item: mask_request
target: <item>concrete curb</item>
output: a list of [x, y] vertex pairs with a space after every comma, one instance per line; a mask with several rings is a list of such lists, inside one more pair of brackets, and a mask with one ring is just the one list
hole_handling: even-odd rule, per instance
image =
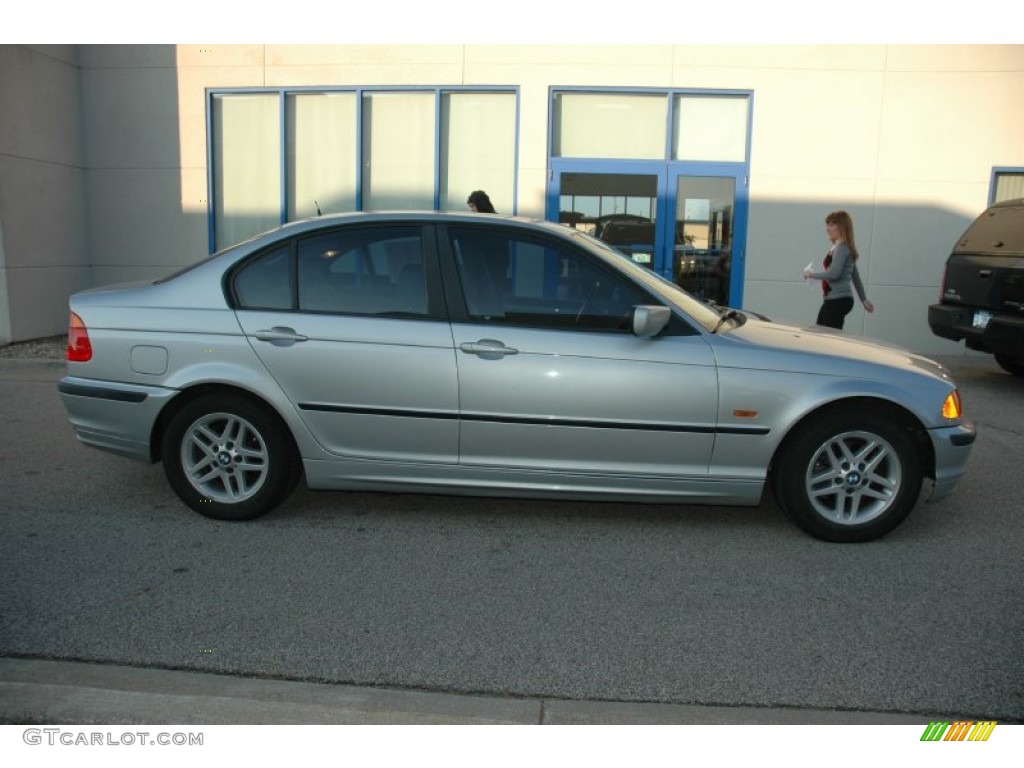
[[186, 724], [209, 725], [269, 724], [414, 725], [496, 725], [643, 724], [647, 725], [788, 724], [922, 725], [936, 717], [928, 715], [773, 708], [697, 706], [672, 704], [550, 700], [444, 693], [261, 679], [192, 671], [179, 671], [66, 661], [0, 658], [0, 722], [8, 724]]

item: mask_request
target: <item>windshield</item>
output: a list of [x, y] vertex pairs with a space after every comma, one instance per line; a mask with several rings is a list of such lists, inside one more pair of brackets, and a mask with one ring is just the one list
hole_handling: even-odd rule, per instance
[[709, 331], [713, 331], [718, 325], [726, 308], [718, 310], [694, 297], [679, 286], [648, 268], [637, 264], [624, 254], [605, 243], [591, 236], [577, 230], [573, 230], [574, 234], [580, 238], [581, 243], [605, 257], [613, 257], [619, 266], [644, 285], [647, 289], [678, 307], [692, 319]]

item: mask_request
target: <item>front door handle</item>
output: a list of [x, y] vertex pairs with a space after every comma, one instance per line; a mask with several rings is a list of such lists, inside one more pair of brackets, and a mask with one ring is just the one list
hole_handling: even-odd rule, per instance
[[468, 342], [460, 344], [460, 350], [469, 354], [476, 354], [486, 357], [490, 356], [497, 357], [518, 354], [518, 349], [505, 346], [503, 342], [491, 339], [481, 339], [476, 342]]
[[258, 330], [253, 334], [257, 340], [269, 342], [276, 346], [289, 346], [297, 342], [303, 342], [308, 340], [308, 337], [297, 333], [293, 328], [276, 326], [269, 329], [262, 329]]

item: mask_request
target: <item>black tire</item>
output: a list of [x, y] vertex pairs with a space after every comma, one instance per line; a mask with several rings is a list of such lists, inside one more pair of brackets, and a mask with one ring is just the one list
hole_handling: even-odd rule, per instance
[[1016, 376], [1024, 376], [1024, 360], [1018, 358], [1014, 358], [1003, 354], [994, 354], [997, 364], [1007, 372]]
[[227, 394], [202, 395], [180, 409], [168, 423], [162, 446], [163, 465], [170, 485], [185, 504], [206, 517], [231, 521], [250, 520], [266, 514], [285, 500], [301, 476], [300, 464], [287, 429], [276, 414], [244, 397]]
[[923, 478], [921, 455], [913, 434], [897, 417], [851, 407], [843, 410], [835, 409], [809, 419], [787, 440], [773, 465], [772, 483], [777, 501], [787, 515], [805, 532], [821, 540], [846, 543], [869, 541], [885, 535], [901, 523], [917, 503]]

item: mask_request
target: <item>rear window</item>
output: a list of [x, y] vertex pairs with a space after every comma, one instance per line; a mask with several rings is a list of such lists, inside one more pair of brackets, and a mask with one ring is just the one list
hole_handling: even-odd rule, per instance
[[1011, 255], [1018, 256], [1024, 254], [1024, 200], [1017, 200], [1009, 204], [1002, 204], [989, 208], [970, 225], [955, 247], [954, 253], [962, 252]]

